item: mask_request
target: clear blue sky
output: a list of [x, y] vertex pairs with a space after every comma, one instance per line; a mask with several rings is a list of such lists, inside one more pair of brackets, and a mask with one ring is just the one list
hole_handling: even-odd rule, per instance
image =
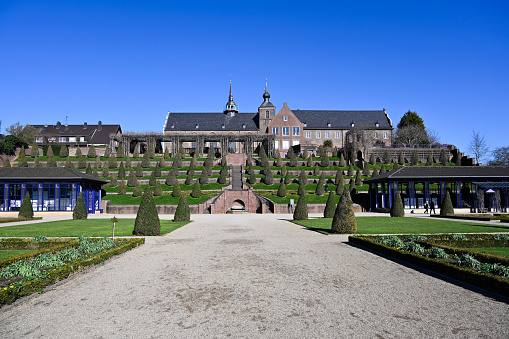
[[233, 84], [234, 99], [242, 112], [255, 112], [262, 101], [263, 88], [267, 77], [271, 100], [279, 110], [286, 101], [291, 109], [310, 109], [365, 110], [386, 108], [395, 125], [408, 109], [415, 111], [424, 119], [425, 125], [439, 134], [441, 141], [457, 145], [465, 153], [474, 129], [479, 130], [491, 148], [509, 145], [509, 1], [236, 1], [50, 1], [0, 0], [0, 117], [3, 131], [14, 122], [37, 124], [64, 122], [67, 114], [69, 123], [90, 123], [121, 124], [124, 131], [162, 131], [166, 112], [219, 112], [227, 101], [230, 73]]

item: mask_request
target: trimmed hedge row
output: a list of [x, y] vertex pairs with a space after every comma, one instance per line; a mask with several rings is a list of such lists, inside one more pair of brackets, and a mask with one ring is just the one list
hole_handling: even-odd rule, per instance
[[[375, 242], [376, 237], [356, 236], [349, 236], [349, 242], [356, 244], [381, 253], [388, 256], [398, 259], [446, 276], [493, 292], [504, 296], [509, 297], [509, 280], [502, 277], [482, 273], [455, 265], [419, 255], [415, 253], [403, 251], [398, 249]], [[470, 252], [461, 252], [465, 254]]]
[[24, 221], [39, 220], [43, 218], [41, 217], [34, 217], [30, 218], [20, 218], [4, 219], [0, 220], [0, 224], [1, 223], [17, 222]]
[[56, 241], [38, 242], [33, 242], [33, 240], [23, 239], [8, 239], [0, 242], [0, 249], [25, 249], [30, 250], [32, 249], [36, 251], [19, 255], [17, 256], [0, 260], [0, 270], [19, 260], [23, 260], [32, 258], [44, 253], [53, 252], [57, 252], [73, 247], [78, 247], [79, 243], [75, 240]]
[[123, 253], [145, 243], [145, 238], [139, 238], [137, 239], [130, 239], [124, 240], [126, 243], [110, 250], [99, 254], [93, 257], [87, 259], [74, 262], [71, 264], [65, 265], [55, 270], [48, 272], [48, 277], [44, 279], [37, 279], [28, 281], [22, 285], [14, 285], [13, 287], [0, 290], [0, 305], [10, 304], [22, 297], [30, 295], [37, 292], [42, 292], [43, 288], [49, 285], [56, 283], [69, 277], [70, 276], [85, 270], [115, 256]]

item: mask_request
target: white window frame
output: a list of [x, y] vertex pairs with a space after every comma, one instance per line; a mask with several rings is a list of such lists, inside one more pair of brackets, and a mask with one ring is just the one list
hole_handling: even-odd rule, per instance
[[282, 149], [289, 149], [290, 145], [290, 140], [283, 140], [282, 143]]
[[340, 139], [340, 132], [335, 132], [335, 137], [336, 139]]
[[274, 147], [276, 150], [279, 149], [279, 142], [277, 139], [274, 144]]
[[330, 132], [325, 132], [325, 139], [330, 139]]
[[67, 142], [67, 137], [59, 137], [59, 142]]
[[284, 136], [288, 136], [290, 135], [290, 131], [289, 127], [282, 127], [282, 135]]
[[279, 135], [279, 127], [273, 127], [272, 129], [272, 133], [276, 135]]
[[43, 142], [43, 138], [42, 137], [38, 137], [37, 139], [36, 137], [36, 142], [38, 143], [42, 143]]
[[384, 132], [384, 136], [383, 134], [384, 138], [384, 139], [388, 139], [388, 132]]
[[300, 127], [294, 127], [292, 128], [293, 136], [300, 136]]
[[300, 143], [300, 141], [298, 140], [293, 140], [292, 143], [293, 146], [299, 145]]
[[374, 138], [377, 139], [378, 139], [378, 132], [374, 132]]
[[286, 116], [284, 116], [283, 119], [284, 121], [288, 121], [288, 117]]
[[320, 139], [321, 137], [321, 132], [317, 131], [315, 135], [317, 139]]
[[80, 137], [80, 142], [85, 142], [85, 137]]
[[306, 132], [306, 138], [309, 139], [311, 138], [311, 132]]
[[69, 137], [69, 142], [76, 142], [76, 137]]

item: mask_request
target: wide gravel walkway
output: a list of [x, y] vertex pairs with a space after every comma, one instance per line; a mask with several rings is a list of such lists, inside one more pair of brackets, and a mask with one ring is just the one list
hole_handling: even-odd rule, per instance
[[0, 313], [0, 338], [150, 338], [154, 337], [199, 338], [227, 337], [246, 338], [509, 338], [509, 308], [508, 304], [420, 272], [347, 244], [347, 236], [323, 236], [286, 221], [284, 215], [193, 215], [194, 222], [166, 236], [147, 238], [146, 244], [62, 284], [47, 292], [29, 299]]

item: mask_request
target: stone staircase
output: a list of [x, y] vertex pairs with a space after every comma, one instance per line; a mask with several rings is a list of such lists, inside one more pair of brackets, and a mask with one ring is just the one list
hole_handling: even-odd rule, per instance
[[242, 172], [242, 166], [240, 165], [234, 165], [236, 166], [231, 166], [232, 172], [231, 182], [233, 191], [240, 191], [243, 189]]

